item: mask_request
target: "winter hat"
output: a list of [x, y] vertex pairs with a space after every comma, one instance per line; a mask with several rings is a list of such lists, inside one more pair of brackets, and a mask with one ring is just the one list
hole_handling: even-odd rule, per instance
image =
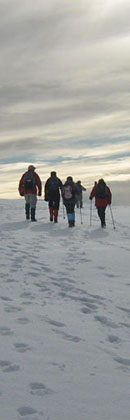
[[56, 176], [56, 172], [54, 171], [52, 171], [51, 174], [51, 176]]
[[70, 176], [68, 176], [67, 179], [67, 181], [72, 182], [73, 182], [73, 178]]
[[30, 170], [34, 171], [36, 169], [33, 165], [29, 165], [28, 168], [28, 172]]
[[105, 181], [103, 179], [99, 179], [98, 183], [103, 184], [105, 184]]

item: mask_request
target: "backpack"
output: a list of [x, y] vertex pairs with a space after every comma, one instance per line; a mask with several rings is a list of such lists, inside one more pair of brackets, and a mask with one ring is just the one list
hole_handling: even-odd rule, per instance
[[99, 181], [96, 187], [96, 191], [95, 196], [98, 198], [107, 198], [108, 196], [107, 186], [106, 186], [105, 182], [101, 182]]
[[82, 194], [82, 188], [81, 184], [76, 183], [76, 190], [78, 191], [76, 191], [78, 195], [81, 194]]
[[65, 199], [71, 199], [73, 194], [72, 193], [72, 186], [71, 185], [68, 185], [64, 186], [64, 193], [63, 194]]
[[48, 186], [47, 187], [49, 191], [53, 193], [54, 192], [60, 191], [59, 190], [59, 182], [57, 178], [56, 177], [52, 177], [49, 179]]
[[23, 181], [23, 185], [26, 190], [32, 190], [36, 185], [36, 181], [35, 174], [29, 171], [30, 172], [27, 172], [25, 176]]

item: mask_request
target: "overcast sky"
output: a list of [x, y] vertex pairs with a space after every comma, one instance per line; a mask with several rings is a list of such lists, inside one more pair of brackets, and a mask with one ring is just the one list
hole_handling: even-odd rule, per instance
[[86, 187], [91, 188], [94, 181], [102, 177], [110, 184], [117, 185], [117, 191], [121, 181], [127, 181], [125, 185], [129, 186], [130, 176], [130, 116], [130, 4], [129, 0], [31, 0], [0, 0], [0, 14], [1, 18], [0, 29], [0, 138], [0, 198], [7, 198], [18, 197], [17, 187], [19, 179], [29, 164], [35, 164], [38, 172], [43, 182], [47, 179], [51, 170], [56, 170], [59, 177], [64, 180], [67, 175], [72, 175], [75, 180], [81, 179]]

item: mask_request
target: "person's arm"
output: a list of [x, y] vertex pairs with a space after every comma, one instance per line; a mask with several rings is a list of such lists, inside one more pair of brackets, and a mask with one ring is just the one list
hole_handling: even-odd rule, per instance
[[38, 188], [38, 195], [41, 196], [42, 194], [42, 183], [40, 178], [38, 174], [36, 172], [35, 174], [36, 180], [36, 184]]
[[63, 184], [62, 181], [58, 178], [59, 183], [59, 187], [62, 193]]
[[94, 186], [90, 194], [89, 199], [92, 200], [93, 198], [94, 197], [95, 197], [96, 190], [96, 186]]
[[47, 201], [48, 201], [48, 180], [47, 180], [44, 187], [44, 200]]
[[110, 205], [112, 201], [112, 194], [109, 188], [110, 187], [107, 187], [108, 191], [108, 204]]
[[19, 182], [18, 190], [20, 195], [20, 196], [24, 196], [24, 187], [23, 182], [25, 174], [26, 173], [24, 173], [21, 178]]
[[86, 188], [82, 186], [80, 187], [82, 187], [82, 191], [86, 191]]

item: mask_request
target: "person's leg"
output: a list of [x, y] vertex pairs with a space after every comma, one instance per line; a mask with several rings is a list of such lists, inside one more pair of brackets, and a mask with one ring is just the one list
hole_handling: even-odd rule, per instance
[[36, 221], [35, 215], [36, 211], [37, 196], [34, 194], [30, 194], [30, 199], [31, 213], [31, 221]]
[[50, 217], [50, 221], [52, 222], [53, 220], [53, 201], [54, 200], [50, 199], [48, 204]]
[[97, 210], [99, 218], [100, 218], [101, 222], [101, 226], [104, 227], [106, 226], [105, 221], [105, 211], [106, 207], [99, 207]]
[[70, 203], [69, 204], [67, 208], [66, 207], [68, 221], [69, 227], [74, 227], [75, 225], [75, 216], [74, 205]]
[[54, 201], [54, 206], [53, 204], [54, 211], [53, 209], [54, 215], [54, 222], [57, 223], [58, 221], [58, 212], [59, 208], [60, 198], [61, 197], [57, 196]]
[[80, 206], [80, 196], [78, 195], [76, 195], [76, 207], [79, 208]]
[[25, 194], [25, 211], [27, 221], [29, 218], [30, 220], [30, 195], [29, 194]]
[[58, 221], [58, 209], [54, 209], [54, 222], [57, 223]]
[[81, 198], [80, 203], [80, 208], [83, 208], [83, 202]]
[[84, 207], [83, 206], [83, 203], [82, 194], [80, 194], [79, 199], [80, 208]]
[[105, 213], [106, 207], [102, 207], [102, 227], [105, 227], [106, 226], [105, 217]]

